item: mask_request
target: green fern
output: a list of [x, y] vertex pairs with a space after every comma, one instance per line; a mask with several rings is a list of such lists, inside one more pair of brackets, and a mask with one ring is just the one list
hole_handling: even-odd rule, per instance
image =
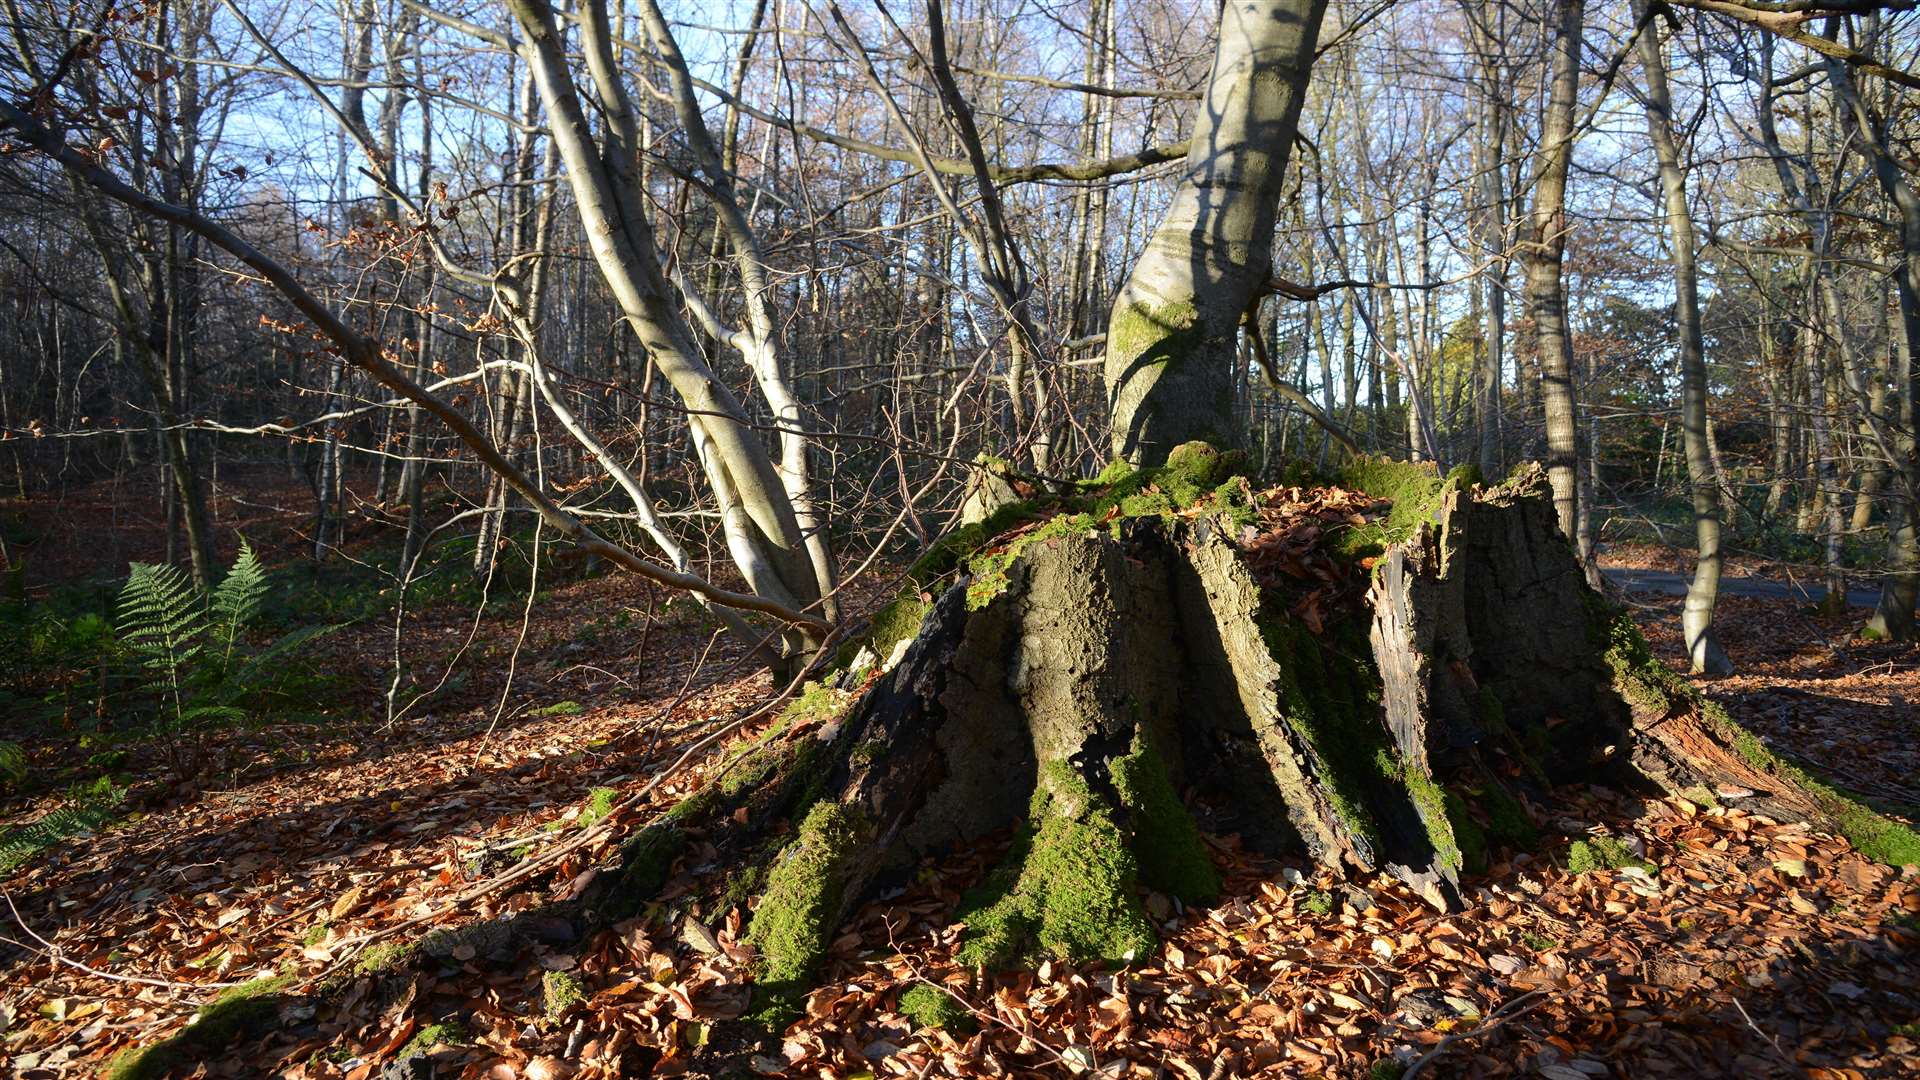
[[25, 750], [17, 743], [0, 740], [0, 780], [16, 784], [25, 778], [27, 770], [27, 756]]
[[321, 625], [296, 629], [259, 651], [248, 654], [241, 639], [262, 609], [268, 586], [267, 575], [251, 546], [243, 538], [237, 560], [217, 586], [207, 595], [196, 594], [185, 574], [173, 567], [133, 564], [120, 596], [118, 617], [121, 646], [143, 672], [149, 690], [158, 691], [164, 700], [158, 727], [185, 737], [170, 742], [177, 770], [193, 768], [201, 741], [196, 729], [214, 723], [243, 721], [288, 675], [288, 659], [301, 645], [336, 628]]
[[259, 652], [247, 658], [227, 675], [227, 683], [240, 695], [267, 688], [266, 684], [275, 676], [284, 672], [283, 659], [308, 642], [339, 629], [334, 625], [316, 625], [297, 628], [284, 635]]
[[131, 566], [129, 577], [119, 596], [118, 624], [121, 642], [156, 679], [163, 682], [173, 701], [176, 719], [185, 706], [182, 685], [195, 660], [202, 654], [206, 627], [204, 612], [185, 574], [175, 567], [136, 563]]
[[260, 611], [268, 586], [267, 574], [244, 536], [241, 541], [239, 554], [232, 568], [213, 591], [209, 602], [214, 625], [214, 637], [222, 649], [223, 663], [231, 661], [235, 643]]
[[76, 785], [69, 793], [67, 802], [32, 823], [0, 834], [0, 879], [10, 874], [40, 851], [74, 835], [92, 830], [112, 819], [127, 790], [114, 786], [109, 778], [101, 777], [90, 785]]

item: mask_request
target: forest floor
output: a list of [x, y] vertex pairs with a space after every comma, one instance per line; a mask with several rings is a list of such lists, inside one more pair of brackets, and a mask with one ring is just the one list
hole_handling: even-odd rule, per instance
[[[670, 772], [679, 748], [763, 704], [774, 689], [696, 617], [624, 577], [544, 583], [540, 603], [436, 604], [408, 620], [402, 644], [419, 680], [448, 687], [390, 726], [383, 706], [392, 648], [391, 619], [369, 619], [320, 640], [307, 658], [329, 676], [327, 714], [220, 731], [196, 777], [170, 780], [159, 748], [136, 749], [125, 767], [134, 790], [119, 822], [44, 850], [0, 881], [0, 1071], [26, 1078], [93, 1074], [119, 1050], [173, 1035], [224, 985], [290, 972], [302, 980], [353, 966], [358, 942], [520, 914], [523, 934], [502, 957], [459, 950], [394, 986], [362, 979], [322, 1009], [299, 997], [282, 1004], [279, 1031], [198, 1064], [206, 1076], [379, 1077], [428, 1029], [460, 1043], [434, 1055], [439, 1077], [705, 1075], [745, 1004], [741, 911], [709, 908], [703, 883], [726, 872], [698, 847], [642, 916], [584, 938], [550, 909], [581, 891], [619, 842], [699, 783], [703, 760]], [[1412, 1060], [1423, 1077], [1920, 1076], [1920, 880], [1865, 861], [1840, 840], [1744, 813], [1735, 791], [1717, 808], [1576, 788], [1531, 808], [1543, 831], [1538, 851], [1505, 854], [1469, 884], [1467, 910], [1440, 916], [1390, 879], [1335, 882], [1301, 861], [1255, 855], [1229, 836], [1211, 838], [1227, 887], [1220, 902], [1192, 910], [1150, 895], [1167, 947], [1125, 971], [1062, 965], [984, 977], [955, 965], [958, 898], [999, 855], [993, 843], [945, 857], [847, 925], [799, 1024], [727, 1061], [770, 1076], [1391, 1076]], [[1722, 602], [1721, 635], [1741, 674], [1700, 684], [1777, 749], [1887, 807], [1920, 806], [1920, 648], [1851, 641], [1863, 612], [1827, 619], [1788, 599], [1734, 597]], [[60, 542], [62, 528], [97, 537], [109, 491], [1, 508], [38, 528], [33, 581], [113, 573], [154, 546], [153, 519], [119, 515], [117, 548]], [[300, 490], [290, 487], [247, 496], [261, 519], [250, 535], [283, 562], [300, 550]], [[72, 716], [28, 741], [34, 769], [67, 776], [85, 767], [77, 736], [96, 720]], [[1599, 831], [1617, 835], [1655, 869], [1568, 871], [1567, 845]], [[903, 1015], [901, 994], [927, 981], [950, 989], [966, 1012], [943, 1030]], [[1658, 652], [1677, 661], [1678, 598], [1648, 594], [1628, 598]], [[523, 855], [585, 839], [554, 869], [505, 889], [476, 890]], [[35, 820], [55, 799], [48, 793], [0, 804], [0, 830]], [[593, 819], [655, 779], [662, 783], [597, 834]], [[542, 990], [570, 981], [583, 1000], [555, 1003]]]

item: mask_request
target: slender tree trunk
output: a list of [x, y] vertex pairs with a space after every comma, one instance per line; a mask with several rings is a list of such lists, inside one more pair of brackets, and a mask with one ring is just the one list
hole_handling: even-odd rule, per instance
[[1867, 105], [1845, 64], [1829, 61], [1825, 66], [1846, 126], [1863, 146], [1883, 194], [1898, 212], [1900, 246], [1894, 274], [1903, 334], [1896, 380], [1905, 437], [1894, 439], [1903, 455], [1900, 480], [1906, 521], [1892, 529], [1891, 550], [1894, 573], [1889, 575], [1868, 632], [1900, 639], [1913, 637], [1915, 599], [1920, 596], [1920, 552], [1916, 552], [1916, 538], [1920, 536], [1920, 431], [1916, 431], [1916, 399], [1920, 397], [1920, 195], [1890, 146], [1885, 119]]
[[1646, 122], [1658, 163], [1675, 285], [1675, 315], [1681, 379], [1681, 429], [1694, 521], [1697, 565], [1683, 605], [1682, 635], [1694, 673], [1729, 674], [1733, 667], [1713, 631], [1713, 619], [1722, 567], [1719, 483], [1708, 441], [1708, 385], [1699, 302], [1695, 233], [1687, 198], [1686, 178], [1675, 136], [1664, 54], [1653, 15], [1645, 12], [1637, 46], [1646, 84]]
[[1534, 321], [1541, 374], [1541, 396], [1545, 408], [1546, 464], [1560, 526], [1570, 539], [1577, 534], [1578, 432], [1575, 411], [1574, 361], [1563, 277], [1566, 223], [1565, 200], [1570, 162], [1574, 143], [1574, 113], [1577, 100], [1584, 0], [1556, 0], [1556, 30], [1552, 60], [1552, 78], [1534, 171], [1535, 194], [1526, 249], [1526, 291], [1529, 310]]

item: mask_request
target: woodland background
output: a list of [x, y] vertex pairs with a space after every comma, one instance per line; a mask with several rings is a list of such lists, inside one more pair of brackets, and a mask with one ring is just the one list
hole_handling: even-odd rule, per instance
[[[579, 522], [709, 590], [623, 574], [620, 555], [573, 544], [432, 413], [378, 383], [268, 280], [193, 230], [126, 208], [0, 129], [0, 556], [0, 762], [5, 774], [0, 1035], [21, 1076], [96, 1069], [120, 1049], [175, 1034], [218, 991], [362, 964], [391, 935], [528, 911], [578, 893], [615, 836], [699, 786], [702, 764], [670, 769], [682, 749], [718, 729], [750, 736], [787, 680], [767, 673], [770, 619], [696, 601], [714, 590], [771, 596], [730, 543], [741, 501], [715, 488], [697, 423], [598, 267], [514, 21], [493, 5], [156, 0], [145, 5], [5, 1], [5, 96], [138, 193], [219, 224], [287, 271]], [[1542, 348], [1524, 278], [1544, 239], [1564, 243], [1579, 549], [1632, 603], [1661, 656], [1685, 669], [1677, 590], [1693, 570], [1701, 488], [1716, 494], [1727, 564], [1716, 625], [1736, 674], [1701, 682], [1774, 747], [1898, 816], [1914, 813], [1919, 667], [1910, 637], [1916, 576], [1915, 359], [1899, 296], [1920, 243], [1920, 18], [1909, 4], [1582, 4], [1575, 0], [1338, 0], [1330, 4], [1273, 237], [1273, 285], [1248, 315], [1231, 403], [1254, 477], [1280, 484], [1370, 453], [1501, 475], [1551, 453]], [[1170, 949], [1128, 978], [1052, 965], [987, 984], [953, 962], [947, 913], [994, 852], [961, 852], [849, 927], [804, 1022], [768, 1047], [709, 1047], [715, 1027], [744, 1011], [738, 911], [672, 905], [714, 869], [691, 857], [663, 900], [670, 914], [577, 941], [559, 924], [477, 960], [470, 944], [398, 995], [369, 994], [206, 1065], [220, 1075], [366, 1076], [438, 1045], [446, 1075], [704, 1070], [720, 1057], [757, 1072], [1338, 1073], [1403, 1069], [1456, 1032], [1474, 1073], [1903, 1075], [1920, 1066], [1911, 962], [1920, 911], [1912, 876], [1741, 810], [1591, 791], [1537, 810], [1552, 841], [1490, 865], [1468, 913], [1439, 918], [1391, 882], [1350, 885], [1213, 840], [1233, 898], [1214, 910], [1160, 909]], [[614, 59], [634, 87], [632, 178], [691, 347], [740, 405], [835, 577], [815, 611], [856, 626], [959, 516], [986, 454], [1027, 482], [1095, 476], [1114, 456], [1101, 363], [1112, 299], [1164, 211], [1214, 48], [1213, 6], [1176, 0], [960, 0], [930, 8], [756, 0], [664, 7], [675, 53], [639, 9], [612, 7]], [[1680, 248], [1699, 262], [1704, 474], [1690, 468], [1675, 268]], [[1694, 240], [1677, 246], [1648, 123], [1647, 37], [1671, 80], [1669, 123]], [[1578, 57], [1563, 210], [1539, 218], [1558, 47]], [[1566, 843], [1616, 835], [1658, 875], [1568, 867]], [[746, 281], [739, 215], [764, 281]]]

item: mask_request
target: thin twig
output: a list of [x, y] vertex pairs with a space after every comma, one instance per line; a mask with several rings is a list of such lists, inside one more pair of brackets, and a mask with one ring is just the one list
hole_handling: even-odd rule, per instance
[[38, 944], [38, 948], [5, 936], [0, 936], [1, 941], [29, 951], [41, 953], [54, 962], [96, 977], [117, 982], [181, 990], [222, 989], [245, 985], [245, 983], [225, 982], [185, 983], [140, 976], [121, 975], [101, 970], [65, 956], [58, 945], [41, 936], [30, 927], [16, 907], [9, 891], [0, 888], [0, 897], [4, 897], [13, 919], [23, 932]]
[[[1488, 1034], [1548, 1003], [1552, 999], [1547, 990], [1541, 989], [1528, 992], [1502, 1006], [1491, 1015], [1486, 1022], [1472, 1029], [1446, 1036], [1403, 1074], [1402, 1080], [1415, 1080], [1424, 1068], [1448, 1051], [1454, 1043]], [[1523, 1009], [1515, 1007], [1530, 1001]]]

